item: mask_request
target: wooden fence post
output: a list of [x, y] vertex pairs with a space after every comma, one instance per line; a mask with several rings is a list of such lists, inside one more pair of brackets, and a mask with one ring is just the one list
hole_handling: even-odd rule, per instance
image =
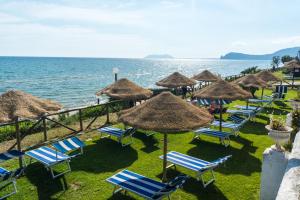
[[109, 123], [110, 119], [109, 118], [109, 104], [106, 104], [106, 112], [107, 118], [106, 123]]
[[[20, 118], [16, 117], [15, 124], [16, 135], [17, 149], [19, 151], [21, 151], [21, 139], [20, 132], [19, 123], [19, 119]], [[19, 157], [19, 165], [21, 169], [23, 166], [23, 161], [21, 157]]]
[[44, 141], [47, 141], [47, 130], [46, 117], [43, 116], [42, 120], [43, 122], [43, 127]]
[[80, 131], [83, 131], [83, 126], [82, 115], [82, 111], [83, 110], [79, 109], [79, 117], [80, 127]]

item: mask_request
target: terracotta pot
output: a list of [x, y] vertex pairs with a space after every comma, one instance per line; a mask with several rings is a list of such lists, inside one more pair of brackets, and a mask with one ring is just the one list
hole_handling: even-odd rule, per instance
[[275, 145], [275, 150], [280, 151], [284, 151], [284, 147], [283, 149], [282, 145], [287, 144], [290, 138], [290, 135], [293, 129], [292, 128], [287, 126], [285, 127], [286, 131], [274, 130], [270, 128], [270, 125], [266, 125], [265, 128], [269, 131], [268, 135], [274, 140], [276, 144]]

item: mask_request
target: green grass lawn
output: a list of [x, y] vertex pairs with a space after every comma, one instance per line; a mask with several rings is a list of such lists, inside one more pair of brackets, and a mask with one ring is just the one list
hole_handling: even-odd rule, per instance
[[[71, 164], [72, 172], [67, 174], [63, 177], [52, 180], [49, 174], [42, 165], [38, 163], [34, 163], [28, 166], [26, 170], [26, 175], [17, 180], [18, 189], [18, 193], [9, 199], [69, 199], [141, 199], [132, 193], [126, 196], [120, 194], [112, 196], [113, 186], [106, 182], [105, 179], [125, 168], [157, 180], [161, 179], [162, 165], [162, 161], [158, 158], [162, 153], [162, 134], [157, 133], [152, 136], [147, 137], [143, 131], [138, 131], [134, 137], [134, 143], [130, 146], [122, 148], [114, 139], [99, 139], [99, 136], [94, 136], [89, 140], [87, 140], [83, 155], [72, 160]], [[240, 137], [232, 137], [231, 146], [226, 148], [220, 144], [218, 139], [203, 136], [201, 140], [193, 140], [193, 133], [169, 134], [168, 150], [173, 150], [210, 161], [226, 155], [232, 155], [231, 159], [227, 161], [226, 165], [218, 168], [215, 173], [216, 177], [216, 182], [204, 189], [201, 183], [194, 179], [195, 175], [192, 171], [177, 167], [177, 171], [170, 169], [167, 174], [170, 179], [180, 173], [189, 174], [192, 178], [188, 180], [184, 187], [173, 194], [171, 198], [175, 200], [194, 199], [259, 199], [260, 177], [263, 151], [273, 143], [271, 139], [267, 136], [267, 131], [263, 128], [269, 122], [269, 114], [274, 112], [274, 115], [280, 115], [284, 116], [291, 110], [286, 102], [274, 102], [272, 108], [268, 108], [254, 119], [254, 121], [246, 123], [240, 132]], [[287, 99], [296, 95], [295, 91], [290, 90]], [[245, 102], [239, 101], [235, 101], [231, 106], [238, 104], [245, 104]], [[259, 90], [256, 94], [260, 94]], [[123, 126], [119, 124], [116, 126]]]

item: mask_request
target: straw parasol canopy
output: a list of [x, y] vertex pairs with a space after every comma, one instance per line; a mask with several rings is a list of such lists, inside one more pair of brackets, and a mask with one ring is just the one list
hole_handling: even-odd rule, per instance
[[274, 74], [268, 71], [262, 71], [257, 74], [256, 75], [257, 77], [266, 82], [268, 82], [275, 81], [273, 82], [281, 81], [281, 79], [280, 79], [274, 75], [272, 75]]
[[180, 98], [174, 95], [169, 92], [163, 92], [144, 103], [130, 109], [120, 112], [119, 121], [136, 128], [147, 130], [151, 130], [159, 132], [164, 133], [164, 151], [163, 174], [163, 181], [167, 180], [166, 179], [166, 166], [167, 162], [166, 158], [167, 150], [167, 133], [183, 132], [195, 129], [207, 124], [211, 122], [213, 118], [207, 111], [198, 107], [188, 103]]
[[259, 87], [263, 88], [267, 87], [267, 83], [258, 77], [252, 74], [250, 74], [246, 76], [236, 80], [236, 81], [233, 82], [243, 86], [243, 87], [250, 88], [250, 87], [257, 88], [261, 88]]
[[291, 69], [297, 69], [298, 68], [299, 70], [300, 66], [300, 62], [295, 59], [288, 62], [285, 62], [284, 65], [284, 67]]
[[95, 94], [98, 95], [105, 94], [112, 98], [116, 99], [125, 100], [141, 100], [150, 98], [152, 95], [152, 91], [143, 88], [128, 80], [129, 79], [122, 78], [124, 79], [120, 79], [114, 83], [99, 91]]
[[[200, 90], [195, 92], [194, 95], [195, 97], [204, 99], [225, 100], [229, 100], [246, 99], [250, 98], [253, 96], [249, 92], [244, 90], [238, 86], [234, 84], [227, 82], [223, 80], [220, 80], [215, 83]], [[221, 108], [220, 117], [220, 123], [219, 130], [222, 131], [222, 104], [220, 104], [220, 110]]]
[[191, 86], [196, 84], [196, 81], [187, 77], [183, 75], [178, 72], [174, 72], [174, 73], [163, 79], [157, 82], [156, 81], [156, 85], [165, 87], [170, 88], [175, 88], [183, 86]]
[[194, 93], [194, 96], [198, 98], [209, 99], [216, 99], [233, 100], [250, 98], [252, 95], [248, 92], [245, 90], [244, 90], [236, 85], [223, 80], [222, 80], [217, 81], [217, 82]]
[[198, 81], [214, 82], [220, 80], [220, 78], [209, 71], [207, 70], [205, 70], [200, 73], [192, 77], [192, 79], [194, 79]]
[[0, 95], [0, 123], [9, 122], [17, 119], [18, 118], [33, 118], [40, 117], [47, 113], [50, 113], [55, 112], [61, 109], [62, 107], [61, 105], [53, 101], [39, 98], [26, 93], [22, 91], [14, 90], [12, 90], [7, 92]]

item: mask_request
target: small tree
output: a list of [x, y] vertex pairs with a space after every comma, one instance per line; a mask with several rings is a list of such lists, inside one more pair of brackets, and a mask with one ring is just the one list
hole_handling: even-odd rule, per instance
[[271, 65], [272, 65], [274, 71], [276, 67], [277, 68], [279, 66], [280, 62], [280, 56], [273, 56]]
[[295, 58], [288, 55], [285, 55], [281, 57], [281, 62], [283, 63], [288, 62], [294, 59]]

